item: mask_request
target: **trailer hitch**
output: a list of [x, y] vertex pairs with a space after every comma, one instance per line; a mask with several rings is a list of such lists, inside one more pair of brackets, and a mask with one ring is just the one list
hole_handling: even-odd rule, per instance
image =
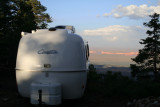
[[39, 96], [39, 100], [38, 98], [39, 103], [39, 107], [42, 107], [42, 90], [38, 90]]

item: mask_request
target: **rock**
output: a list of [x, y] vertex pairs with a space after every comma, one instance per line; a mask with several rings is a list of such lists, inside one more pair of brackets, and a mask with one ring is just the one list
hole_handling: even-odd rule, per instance
[[8, 98], [2, 98], [3, 103], [4, 102], [6, 102], [10, 99]]
[[131, 100], [132, 103], [128, 102], [127, 106], [141, 107], [152, 107], [157, 106], [155, 107], [160, 107], [160, 97], [155, 97], [151, 96], [149, 97], [148, 97], [140, 99], [135, 100], [135, 98], [132, 102]]
[[134, 99], [133, 102], [134, 104], [136, 101], [136, 99]]
[[155, 101], [151, 104], [158, 104], [158, 101]]
[[129, 106], [133, 103], [129, 102], [128, 101], [127, 106]]

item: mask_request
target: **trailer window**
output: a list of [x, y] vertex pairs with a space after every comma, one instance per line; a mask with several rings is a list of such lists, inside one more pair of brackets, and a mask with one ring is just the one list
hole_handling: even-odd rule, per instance
[[88, 61], [89, 57], [89, 45], [87, 43], [86, 48], [86, 58]]

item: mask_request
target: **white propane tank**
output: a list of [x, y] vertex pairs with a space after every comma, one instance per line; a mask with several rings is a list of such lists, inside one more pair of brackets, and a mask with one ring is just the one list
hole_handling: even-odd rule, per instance
[[42, 102], [49, 105], [56, 105], [61, 103], [61, 99], [75, 99], [80, 98], [83, 94], [85, 89], [87, 78], [87, 68], [88, 64], [89, 50], [88, 43], [84, 43], [82, 37], [74, 33], [75, 31], [74, 26], [59, 26], [48, 29], [45, 29], [34, 31], [31, 33], [22, 33], [22, 37], [20, 41], [17, 55], [16, 68], [16, 79], [19, 93], [24, 97], [28, 97], [31, 98], [31, 104], [37, 104], [39, 99], [38, 98], [38, 90], [42, 90]]

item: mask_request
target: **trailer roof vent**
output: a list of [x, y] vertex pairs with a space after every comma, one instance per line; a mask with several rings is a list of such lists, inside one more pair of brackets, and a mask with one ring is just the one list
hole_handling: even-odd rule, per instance
[[49, 31], [56, 31], [58, 29], [66, 29], [72, 33], [75, 33], [75, 28], [72, 26], [70, 26], [66, 25], [68, 26], [61, 25], [59, 26], [49, 28]]
[[51, 27], [50, 29], [49, 27], [49, 31], [56, 31], [56, 28], [55, 27]]
[[57, 26], [54, 28], [61, 29], [66, 29], [66, 26]]

